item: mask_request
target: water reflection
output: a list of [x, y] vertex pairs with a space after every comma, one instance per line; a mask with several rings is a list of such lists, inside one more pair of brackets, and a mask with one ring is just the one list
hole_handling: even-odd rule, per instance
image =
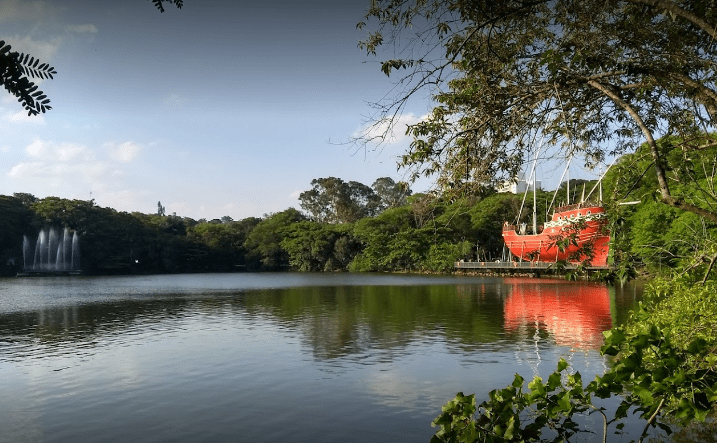
[[533, 336], [536, 329], [548, 332], [558, 345], [581, 349], [599, 349], [603, 342], [602, 332], [608, 330], [612, 327], [610, 296], [609, 288], [603, 285], [584, 283], [577, 284], [559, 281], [549, 282], [527, 282], [521, 279], [506, 279], [505, 284], [510, 286], [510, 293], [504, 303], [505, 327], [506, 331], [513, 332], [523, 337]]
[[[238, 317], [269, 322], [279, 329], [290, 330], [300, 334], [302, 342], [317, 360], [330, 360], [356, 355], [358, 361], [367, 358], [386, 360], [414, 342], [429, 343], [439, 335], [454, 352], [467, 353], [484, 349], [486, 344], [525, 340], [537, 331], [547, 333], [557, 345], [585, 349], [598, 349], [602, 343], [602, 332], [611, 328], [616, 314], [616, 306], [611, 306], [611, 289], [604, 285], [529, 279], [483, 279], [477, 284], [398, 286], [317, 286], [225, 292], [204, 292], [200, 294], [146, 294], [124, 299], [77, 304], [19, 312], [0, 314], [0, 340], [14, 349], [23, 344], [41, 345], [34, 354], [41, 358], [52, 347], [78, 347], [86, 350], [100, 342], [141, 333], [145, 335], [164, 334], [181, 327], [181, 319], [203, 317], [205, 322], [233, 321]], [[627, 296], [617, 297], [625, 305], [632, 306], [636, 300]], [[18, 357], [6, 348], [0, 359]], [[625, 306], [617, 306], [622, 317]]]

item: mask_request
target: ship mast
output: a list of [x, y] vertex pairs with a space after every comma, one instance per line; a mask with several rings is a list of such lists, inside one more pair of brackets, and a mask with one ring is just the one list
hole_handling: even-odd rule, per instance
[[533, 167], [533, 201], [533, 229], [532, 234], [538, 234], [537, 225], [537, 183], [535, 171], [535, 166], [537, 162], [537, 152], [536, 157]]
[[569, 183], [570, 179], [569, 170], [570, 163], [569, 162], [566, 168], [567, 175], [566, 184], [566, 191], [567, 189], [566, 198], [566, 205], [569, 205], [570, 203], [570, 187]]

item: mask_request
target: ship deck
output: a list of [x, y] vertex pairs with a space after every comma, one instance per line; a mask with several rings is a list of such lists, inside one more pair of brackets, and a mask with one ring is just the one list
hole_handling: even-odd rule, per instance
[[[558, 267], [553, 263], [544, 262], [512, 261], [496, 261], [492, 262], [464, 261], [459, 261], [454, 263], [454, 268], [455, 272], [470, 273], [508, 275], [516, 275], [520, 274], [533, 276], [548, 275], [559, 275], [573, 271], [579, 267], [575, 264], [568, 264]], [[583, 268], [589, 273], [609, 269], [609, 266], [591, 266]]]

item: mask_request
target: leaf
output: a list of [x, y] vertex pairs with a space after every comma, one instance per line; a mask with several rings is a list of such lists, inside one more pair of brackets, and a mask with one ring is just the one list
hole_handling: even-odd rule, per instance
[[672, 434], [673, 431], [672, 431], [671, 427], [659, 421], [656, 423], [658, 427], [664, 431], [668, 436]]
[[688, 352], [691, 354], [698, 354], [700, 353], [706, 348], [707, 344], [706, 340], [702, 338], [698, 338], [690, 343], [688, 347]]
[[556, 372], [554, 372], [549, 376], [547, 386], [546, 386], [548, 391], [552, 391], [556, 389], [557, 387], [561, 385], [561, 377], [560, 373]]
[[523, 386], [524, 380], [519, 374], [516, 374], [512, 383], [512, 386], [516, 388], [519, 388]]
[[566, 392], [560, 396], [558, 400], [558, 404], [563, 411], [567, 413], [569, 413], [572, 408], [569, 392]]
[[503, 437], [509, 440], [513, 438], [515, 427], [515, 418], [513, 415], [508, 421], [506, 429], [504, 435], [503, 433]]

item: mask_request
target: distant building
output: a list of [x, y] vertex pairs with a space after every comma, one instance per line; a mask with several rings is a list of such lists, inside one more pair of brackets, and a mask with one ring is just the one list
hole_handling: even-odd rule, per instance
[[[519, 180], [517, 181], [511, 181], [505, 182], [502, 186], [498, 187], [497, 192], [502, 193], [522, 194], [528, 191], [533, 191], [532, 183], [528, 183], [524, 180]], [[542, 190], [541, 181], [536, 181], [535, 185], [538, 190]]]

